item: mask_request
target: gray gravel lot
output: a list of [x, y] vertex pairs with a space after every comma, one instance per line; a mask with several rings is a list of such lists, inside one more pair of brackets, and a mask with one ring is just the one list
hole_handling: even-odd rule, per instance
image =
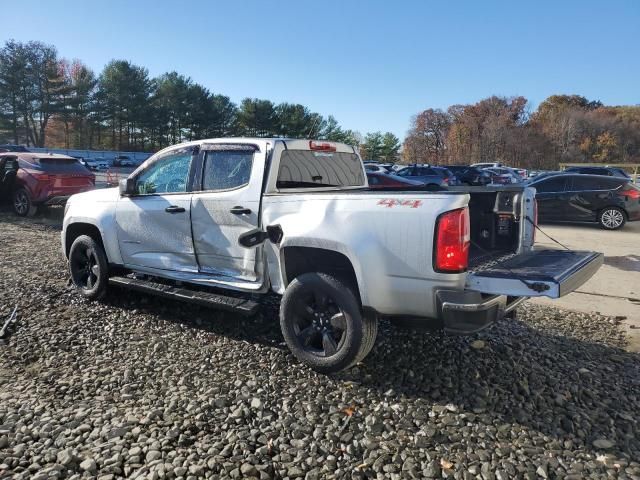
[[564, 311], [544, 306], [524, 304], [516, 321], [503, 321], [478, 337], [462, 337], [395, 329], [384, 323], [373, 351], [365, 362], [340, 375], [321, 376], [298, 364], [285, 347], [276, 322], [277, 307], [270, 306], [257, 318], [249, 319], [117, 290], [101, 303], [88, 303], [67, 289], [67, 272], [59, 251], [59, 230], [0, 213], [0, 315], [5, 319], [16, 302], [20, 305], [19, 323], [7, 341], [0, 341], [0, 478], [200, 478], [454, 478], [458, 479], [559, 478], [640, 478], [640, 355], [623, 351], [625, 338], [616, 318]]

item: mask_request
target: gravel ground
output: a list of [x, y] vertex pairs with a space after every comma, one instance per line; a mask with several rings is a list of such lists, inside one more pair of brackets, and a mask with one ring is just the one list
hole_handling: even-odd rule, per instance
[[478, 337], [462, 337], [395, 329], [383, 323], [376, 346], [365, 362], [342, 374], [325, 377], [299, 365], [285, 347], [276, 322], [276, 307], [267, 308], [258, 318], [250, 319], [116, 290], [102, 303], [88, 303], [67, 289], [66, 267], [59, 251], [59, 230], [0, 213], [0, 318], [6, 318], [16, 302], [20, 305], [18, 325], [6, 341], [0, 341], [0, 478], [186, 478], [454, 478], [459, 479], [558, 478], [640, 478], [640, 356], [623, 351], [625, 340], [616, 319], [527, 305], [520, 309], [518, 321], [503, 321]]

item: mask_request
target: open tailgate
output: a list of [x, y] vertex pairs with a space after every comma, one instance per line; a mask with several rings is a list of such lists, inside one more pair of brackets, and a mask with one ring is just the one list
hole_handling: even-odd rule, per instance
[[551, 298], [558, 298], [567, 294], [579, 287], [595, 274], [603, 263], [604, 257], [602, 253], [586, 251], [556, 250], [535, 250], [511, 258], [505, 261], [478, 271], [468, 273], [466, 285], [467, 289], [484, 293], [531, 297], [536, 296], [547, 296]]

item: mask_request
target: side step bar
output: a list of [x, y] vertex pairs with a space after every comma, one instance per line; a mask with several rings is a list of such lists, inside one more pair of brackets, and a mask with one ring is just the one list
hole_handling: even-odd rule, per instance
[[258, 312], [260, 304], [250, 300], [235, 297], [227, 296], [168, 285], [152, 281], [119, 276], [109, 277], [109, 284], [144, 293], [160, 296], [222, 310], [230, 311], [247, 316], [251, 316]]

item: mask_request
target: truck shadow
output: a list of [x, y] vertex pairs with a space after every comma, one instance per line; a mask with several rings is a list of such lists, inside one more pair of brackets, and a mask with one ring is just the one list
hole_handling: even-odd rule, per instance
[[640, 272], [640, 255], [632, 255], [616, 256], [605, 256], [604, 263], [618, 269], [625, 271]]

